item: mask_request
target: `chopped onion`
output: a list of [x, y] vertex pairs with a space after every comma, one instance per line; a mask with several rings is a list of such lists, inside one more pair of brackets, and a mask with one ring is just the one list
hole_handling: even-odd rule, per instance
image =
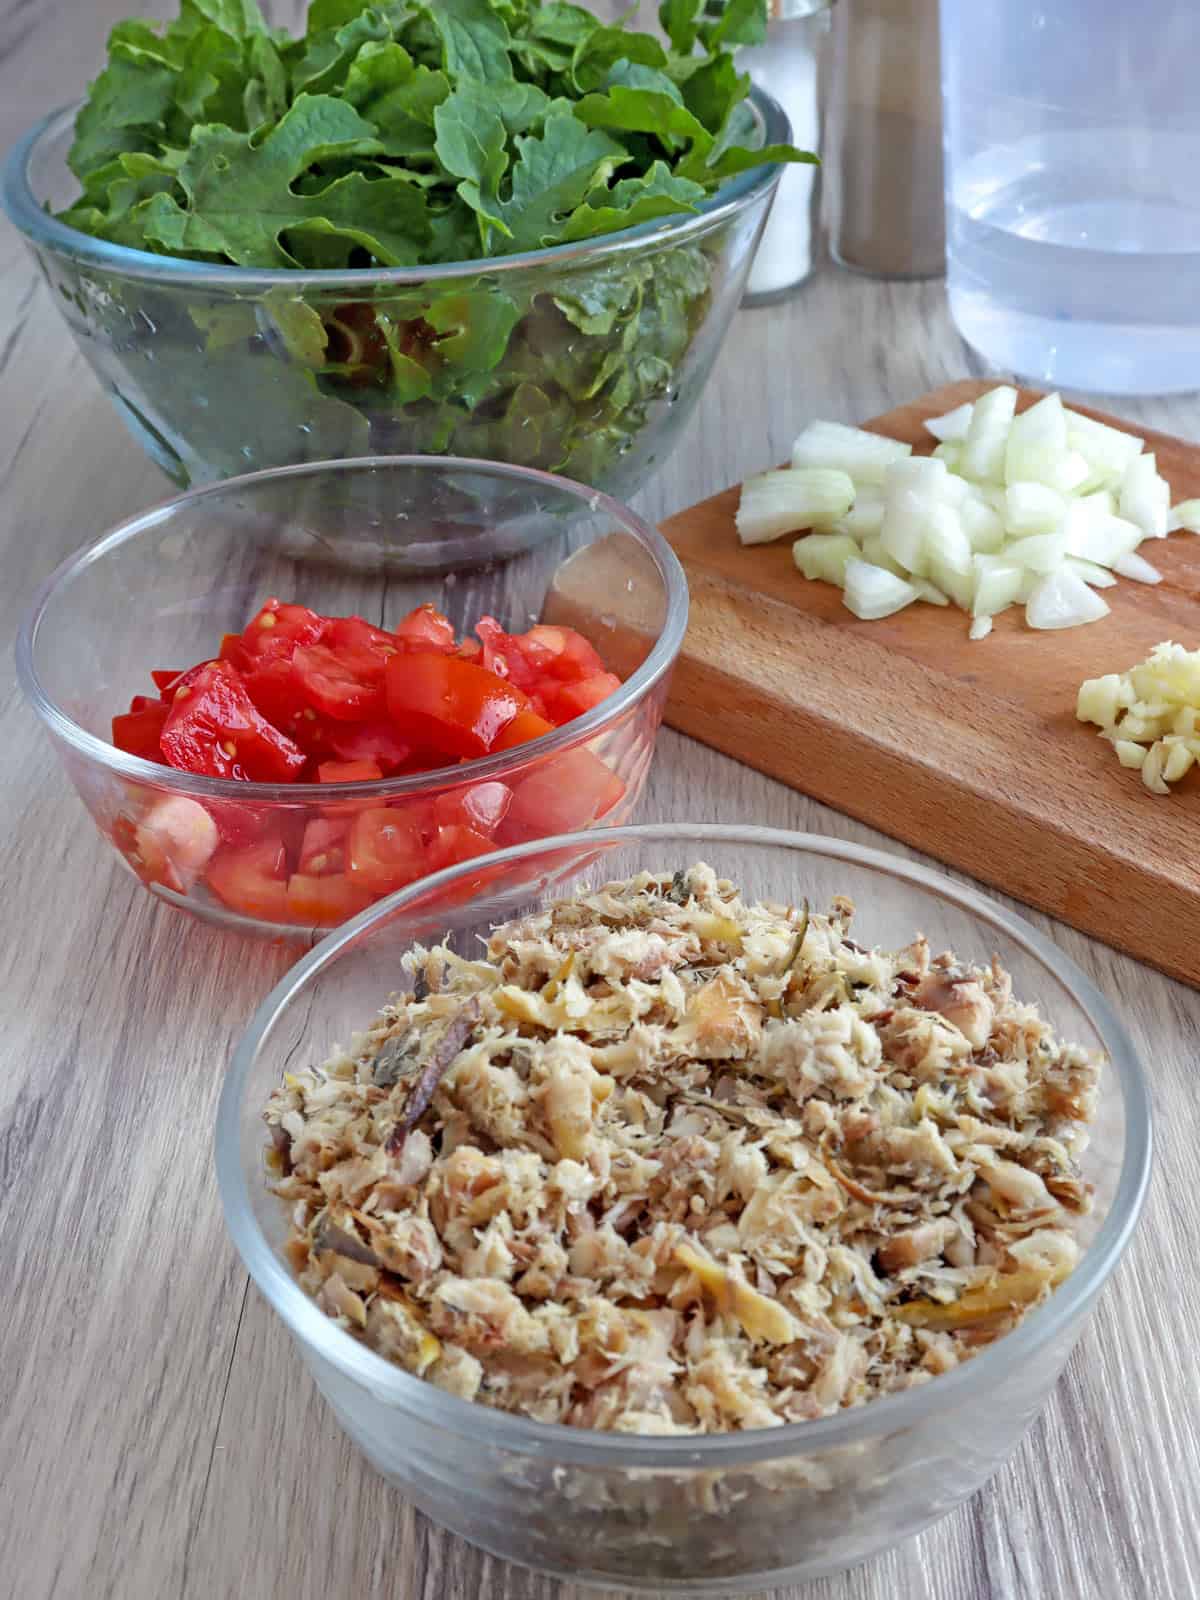
[[967, 402], [941, 416], [927, 419], [924, 425], [929, 433], [941, 443], [960, 443], [966, 439], [974, 410], [973, 403]]
[[1137, 525], [1146, 537], [1166, 537], [1170, 503], [1169, 487], [1164, 479], [1158, 475], [1155, 455], [1150, 453], [1133, 458], [1126, 468], [1121, 481], [1119, 508], [1121, 517]]
[[1068, 452], [1067, 420], [1061, 397], [1052, 393], [1012, 420], [1007, 435], [1004, 457], [1004, 482], [1009, 485], [1022, 482], [1050, 484], [1057, 465]]
[[744, 545], [768, 542], [784, 534], [835, 522], [849, 511], [854, 499], [854, 484], [845, 472], [825, 468], [808, 468], [803, 470], [785, 469], [769, 471], [745, 482], [735, 520], [739, 538]]
[[1016, 537], [1048, 533], [1060, 526], [1066, 514], [1067, 502], [1062, 494], [1040, 482], [1023, 480], [1011, 483], [1006, 491], [1006, 506], [1004, 524], [1007, 531]]
[[1020, 565], [1010, 561], [1004, 556], [976, 556], [975, 561], [975, 589], [971, 610], [975, 617], [996, 615], [1017, 601], [1026, 575]]
[[860, 558], [861, 553], [857, 542], [847, 535], [829, 534], [811, 534], [793, 544], [793, 557], [796, 567], [809, 580], [823, 580], [840, 587], [844, 581], [846, 564], [851, 560]]
[[1030, 627], [1041, 630], [1063, 629], [1098, 620], [1109, 613], [1109, 605], [1074, 573], [1063, 567], [1041, 579], [1030, 595], [1026, 607], [1026, 621]]
[[978, 482], [1003, 483], [1008, 434], [1014, 418], [1017, 393], [1011, 386], [999, 386], [985, 394], [976, 402], [964, 442], [961, 470], [964, 475]]
[[1052, 572], [1062, 565], [1067, 554], [1067, 535], [1063, 533], [1045, 533], [1014, 541], [1007, 545], [1003, 553], [1004, 558], [1030, 571], [1043, 574]]
[[792, 468], [815, 467], [834, 468], [846, 473], [856, 484], [883, 484], [888, 465], [911, 455], [911, 445], [863, 430], [832, 422], [815, 421], [808, 424], [795, 441], [792, 454]]
[[1200, 535], [1200, 499], [1190, 499], [1180, 503], [1170, 510], [1168, 517], [1168, 532], [1181, 530]]
[[993, 618], [989, 615], [975, 617], [972, 621], [968, 630], [969, 638], [973, 641], [978, 641], [988, 636], [993, 628]]
[[1113, 572], [1104, 567], [1080, 557], [1068, 554], [1064, 560], [1064, 565], [1079, 576], [1092, 588], [1106, 588], [1116, 586], [1117, 579]]
[[1131, 552], [1117, 559], [1113, 564], [1113, 571], [1123, 577], [1147, 584], [1159, 584], [1162, 580], [1162, 574], [1136, 552]]
[[[1136, 552], [1144, 540], [1181, 527], [1200, 533], [1200, 497], [1170, 508], [1168, 486], [1138, 437], [1065, 408], [1058, 394], [1047, 395], [1018, 416], [1016, 389], [1003, 384], [925, 425], [937, 443], [929, 455], [913, 455], [910, 446], [866, 430], [824, 421], [810, 422], [796, 440], [790, 470], [764, 473], [744, 485], [736, 522], [741, 540], [749, 544], [814, 529], [793, 545], [794, 564], [809, 578], [840, 584], [855, 615], [886, 615], [919, 599], [937, 605], [955, 604], [981, 622], [1013, 605], [1022, 605], [1033, 629], [1080, 625], [1106, 615], [1108, 606], [1094, 591], [1114, 586], [1118, 576], [1148, 583], [1161, 582], [1160, 573]], [[1148, 697], [1129, 726], [1165, 737], [1200, 738], [1195, 719], [1176, 729], [1162, 722]]]
[[877, 620], [897, 612], [920, 598], [919, 591], [911, 584], [902, 580], [889, 571], [860, 560], [850, 560], [845, 569], [844, 605], [856, 616], [863, 620]]

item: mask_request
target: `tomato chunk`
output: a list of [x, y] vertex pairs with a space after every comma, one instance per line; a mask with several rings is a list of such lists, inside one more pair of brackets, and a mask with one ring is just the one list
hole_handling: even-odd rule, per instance
[[531, 628], [521, 639], [527, 648], [545, 652], [544, 669], [552, 676], [566, 680], [584, 677], [604, 670], [604, 664], [596, 650], [583, 635], [568, 627], [539, 624]]
[[298, 870], [301, 874], [319, 876], [342, 871], [345, 865], [345, 851], [348, 823], [340, 819], [319, 817], [311, 820], [305, 826], [299, 852]]
[[169, 709], [159, 701], [148, 701], [144, 707], [115, 716], [112, 720], [112, 743], [121, 750], [145, 760], [162, 764], [163, 756], [160, 740]]
[[491, 852], [497, 848], [493, 840], [469, 826], [459, 825], [448, 825], [439, 828], [428, 850], [427, 871], [432, 872]]
[[288, 920], [288, 906], [286, 871], [286, 853], [281, 837], [275, 836], [245, 847], [223, 846], [215, 855], [209, 865], [205, 881], [217, 898], [233, 909], [255, 919], [276, 922]]
[[416, 608], [404, 618], [395, 631], [396, 638], [410, 651], [429, 651], [442, 653], [452, 651], [455, 647], [455, 634], [452, 623], [431, 604], [427, 603]]
[[288, 879], [286, 890], [287, 916], [294, 922], [334, 925], [363, 910], [373, 897], [339, 874], [313, 876], [297, 872]]
[[559, 724], [569, 721], [591, 709], [612, 694], [621, 684], [621, 680], [614, 674], [603, 671], [572, 681], [555, 683], [542, 688], [542, 699], [548, 711]]
[[305, 763], [305, 754], [260, 713], [251, 700], [237, 670], [227, 662], [209, 662], [184, 692], [177, 689], [159, 740], [166, 763], [181, 769], [218, 777], [284, 782], [296, 780]]
[[445, 791], [436, 797], [433, 804], [433, 822], [439, 828], [462, 826], [490, 836], [506, 815], [511, 804], [512, 792], [507, 784], [500, 782], [489, 782], [460, 789]]
[[341, 721], [354, 722], [378, 716], [384, 710], [383, 661], [378, 662], [378, 670], [373, 678], [364, 676], [364, 671], [374, 672], [375, 662], [365, 667], [360, 661], [347, 658], [327, 643], [297, 646], [291, 658], [291, 667], [296, 689], [303, 702], [325, 716]]
[[297, 647], [318, 642], [327, 630], [328, 620], [303, 606], [281, 603], [276, 597], [269, 598], [241, 635], [241, 645], [250, 657], [290, 657]]
[[548, 720], [531, 708], [519, 713], [504, 729], [493, 745], [493, 750], [502, 750], [511, 748], [554, 731], [555, 724]]
[[152, 669], [150, 676], [156, 687], [161, 693], [183, 676], [184, 669]]
[[340, 760], [350, 763], [369, 762], [376, 764], [384, 774], [389, 774], [406, 762], [412, 752], [412, 746], [402, 738], [390, 722], [381, 720], [350, 724], [340, 724], [329, 729], [329, 738], [333, 752]]
[[459, 657], [427, 655], [400, 656], [389, 662], [386, 676], [387, 702], [390, 715], [402, 732], [446, 755], [471, 758], [485, 754], [516, 715], [529, 707], [528, 696], [493, 673]]
[[536, 764], [515, 783], [510, 811], [496, 832], [501, 843], [513, 843], [580, 829], [605, 816], [624, 798], [625, 785], [600, 759], [586, 749], [577, 749]]
[[350, 829], [347, 847], [347, 875], [350, 881], [374, 895], [386, 894], [423, 875], [425, 870], [425, 846], [420, 829], [397, 808], [379, 806], [359, 811]]
[[378, 765], [370, 761], [329, 761], [320, 763], [318, 767], [318, 781], [324, 783], [363, 782], [381, 779], [383, 775]]

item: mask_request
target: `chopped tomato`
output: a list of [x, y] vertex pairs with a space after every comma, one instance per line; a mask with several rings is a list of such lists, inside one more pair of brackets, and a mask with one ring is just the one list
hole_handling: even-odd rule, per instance
[[364, 677], [372, 677], [377, 681], [382, 679], [387, 660], [398, 653], [398, 637], [355, 616], [331, 619], [326, 641], [344, 660], [355, 663]]
[[286, 871], [286, 854], [282, 838], [275, 836], [245, 847], [224, 846], [218, 850], [208, 867], [206, 883], [218, 898], [233, 909], [255, 919], [277, 922], [288, 920], [288, 902]]
[[329, 729], [329, 739], [335, 756], [346, 762], [374, 762], [386, 776], [406, 762], [412, 752], [411, 746], [401, 738], [391, 723], [386, 721], [369, 721], [355, 724], [339, 724]]
[[[116, 716], [112, 720], [112, 743], [119, 749], [148, 761], [161, 764], [163, 760], [160, 738], [168, 715], [168, 708], [159, 701], [146, 701], [144, 706]], [[145, 697], [135, 697], [135, 701], [145, 700]]]
[[450, 756], [471, 758], [487, 753], [510, 721], [529, 705], [528, 697], [494, 673], [457, 657], [424, 654], [394, 658], [388, 665], [386, 677], [388, 710], [393, 720], [406, 735], [411, 731], [417, 741]]
[[439, 828], [462, 826], [489, 837], [507, 814], [512, 798], [512, 792], [506, 783], [488, 782], [460, 789], [445, 791], [437, 796], [433, 804], [433, 820]]
[[621, 684], [621, 680], [612, 673], [602, 671], [574, 681], [549, 684], [543, 689], [541, 697], [548, 711], [559, 724], [569, 721], [591, 709], [612, 694]]
[[294, 922], [333, 925], [345, 920], [365, 908], [373, 897], [339, 874], [315, 875], [296, 873], [288, 879], [286, 890], [287, 917]]
[[185, 690], [176, 690], [159, 742], [167, 763], [181, 769], [212, 776], [281, 782], [294, 781], [305, 764], [305, 754], [256, 709], [238, 672], [230, 663], [221, 661], [208, 663]]
[[548, 720], [531, 708], [519, 713], [504, 729], [494, 743], [493, 750], [502, 750], [511, 748], [554, 731], [555, 724]]
[[324, 783], [363, 782], [380, 780], [384, 774], [375, 762], [363, 761], [329, 761], [320, 763], [318, 767], [318, 781]]
[[241, 635], [241, 646], [253, 658], [276, 657], [290, 658], [297, 646], [317, 643], [328, 629], [328, 620], [303, 606], [282, 603], [275, 597], [266, 602]]
[[152, 669], [150, 676], [156, 687], [161, 693], [183, 676], [184, 669]]
[[522, 638], [526, 648], [546, 653], [544, 657], [539, 656], [545, 670], [552, 676], [568, 680], [584, 677], [604, 670], [603, 661], [588, 640], [574, 629], [540, 624], [531, 628]]
[[204, 805], [217, 826], [222, 842], [237, 845], [247, 845], [259, 839], [272, 824], [272, 808], [268, 806], [255, 806], [233, 801], [218, 801], [206, 800]]
[[293, 676], [290, 659], [266, 657], [260, 660], [251, 660], [242, 672], [243, 683], [252, 702], [261, 713], [283, 731], [292, 734], [298, 718], [305, 709], [305, 703], [300, 694]]
[[345, 851], [348, 823], [339, 819], [318, 817], [311, 820], [305, 826], [299, 852], [298, 870], [302, 874], [320, 876], [342, 871], [345, 865]]
[[348, 658], [327, 643], [297, 646], [291, 658], [291, 670], [296, 688], [304, 703], [321, 714], [339, 721], [354, 722], [377, 717], [385, 708], [382, 682], [384, 661], [365, 653], [363, 658]]
[[428, 850], [426, 871], [431, 872], [479, 856], [488, 854], [497, 848], [492, 839], [468, 826], [460, 825], [440, 826]]
[[455, 648], [455, 634], [452, 623], [431, 604], [427, 603], [416, 608], [404, 618], [395, 631], [396, 636], [409, 651], [449, 652]]
[[377, 806], [359, 812], [351, 825], [347, 847], [347, 875], [350, 881], [374, 895], [386, 894], [423, 875], [425, 869], [425, 847], [421, 832], [411, 819], [395, 808]]
[[544, 661], [539, 662], [537, 650], [527, 650], [525, 640], [508, 634], [493, 617], [485, 615], [476, 623], [475, 632], [481, 642], [479, 664], [503, 677], [528, 693], [535, 692], [545, 664], [550, 660], [550, 651], [541, 651]]
[[587, 749], [576, 749], [538, 763], [516, 781], [510, 810], [496, 833], [501, 843], [513, 843], [580, 829], [608, 814], [621, 800], [626, 787], [607, 765]]

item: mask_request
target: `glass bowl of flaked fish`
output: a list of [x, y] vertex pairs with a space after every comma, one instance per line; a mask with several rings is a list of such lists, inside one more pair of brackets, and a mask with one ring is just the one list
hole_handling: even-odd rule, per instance
[[597, 830], [508, 849], [424, 879], [348, 922], [291, 970], [261, 1006], [237, 1051], [218, 1110], [217, 1170], [231, 1236], [339, 1421], [377, 1470], [434, 1520], [501, 1557], [574, 1580], [642, 1593], [731, 1594], [836, 1572], [916, 1532], [976, 1491], [1010, 1454], [1046, 1400], [1136, 1223], [1148, 1179], [1151, 1137], [1148, 1085], [1126, 1032], [1104, 998], [1052, 941], [1009, 910], [922, 865], [836, 839], [752, 827], [666, 824]]

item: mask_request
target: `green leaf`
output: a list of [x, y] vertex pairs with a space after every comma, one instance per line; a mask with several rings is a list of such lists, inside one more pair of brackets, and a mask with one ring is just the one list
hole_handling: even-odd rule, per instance
[[373, 128], [344, 102], [328, 96], [301, 96], [260, 143], [219, 126], [196, 127], [179, 177], [188, 202], [186, 211], [167, 195], [158, 195], [147, 207], [147, 237], [168, 252], [222, 254], [241, 266], [273, 267], [291, 265], [294, 259], [280, 242], [281, 233], [295, 231], [331, 235], [360, 244], [387, 265], [411, 264], [419, 258], [419, 245], [428, 233], [425, 199], [420, 188], [399, 177], [372, 181], [357, 173], [338, 179], [316, 194], [297, 194], [291, 186], [301, 173], [324, 157], [373, 148]]
[[434, 155], [434, 112], [451, 92], [445, 73], [415, 63], [406, 49], [394, 41], [365, 43], [349, 68], [343, 93], [346, 101], [375, 126], [382, 153], [390, 158]]
[[598, 205], [593, 195], [567, 218], [562, 235], [564, 242], [572, 242], [605, 234], [668, 215], [696, 211], [707, 193], [703, 186], [687, 179], [675, 177], [664, 162], [655, 163], [644, 176], [622, 179], [608, 192], [598, 197], [604, 202]]
[[617, 62], [623, 61], [661, 69], [667, 65], [667, 56], [660, 43], [650, 35], [631, 32], [619, 27], [598, 27], [580, 41], [573, 54], [571, 70], [574, 83], [581, 92], [600, 88]]
[[512, 171], [511, 196], [498, 207], [513, 249], [533, 249], [562, 237], [562, 223], [595, 187], [606, 183], [614, 168], [629, 160], [623, 147], [599, 130], [587, 130], [568, 109], [546, 116], [542, 135], [515, 137], [518, 157]]
[[492, 371], [503, 356], [513, 329], [521, 315], [517, 303], [508, 296], [490, 290], [458, 292], [443, 295], [434, 300], [424, 314], [424, 319], [440, 336], [435, 349], [439, 359], [454, 363], [465, 372], [475, 373]]
[[151, 60], [135, 61], [118, 54], [91, 84], [88, 97], [76, 118], [75, 137], [67, 160], [72, 171], [80, 179], [125, 151], [153, 151], [156, 134], [161, 133], [173, 103], [178, 73]]
[[677, 84], [661, 69], [621, 58], [613, 66], [607, 74], [603, 87], [607, 89], [620, 86], [664, 94], [680, 106], [685, 103], [684, 96]]
[[723, 47], [735, 45], [759, 45], [765, 42], [767, 21], [767, 0], [723, 0], [721, 13], [717, 22], [702, 24], [698, 33], [710, 54]]
[[252, 75], [245, 84], [243, 105], [246, 126], [249, 131], [255, 131], [267, 122], [274, 122], [284, 114], [288, 105], [288, 83], [286, 70], [274, 44], [266, 34], [255, 34], [249, 44], [248, 60]]
[[186, 28], [193, 20], [199, 27], [208, 22], [234, 39], [244, 40], [256, 35], [269, 35], [269, 29], [255, 0], [181, 0], [180, 20]]
[[[682, 91], [682, 101], [711, 134], [718, 136], [727, 128], [733, 109], [744, 104], [750, 87], [749, 76], [738, 72], [730, 55], [717, 55], [704, 63], [686, 79]], [[747, 123], [742, 124], [741, 131], [744, 137], [753, 137], [754, 122], [751, 114]]]
[[437, 0], [436, 4], [421, 7], [441, 37], [443, 48], [443, 66], [450, 79], [470, 80], [479, 83], [493, 83], [511, 79], [513, 75], [510, 54], [511, 37], [506, 25], [488, 0]]
[[819, 158], [815, 153], [801, 151], [790, 145], [772, 145], [753, 150], [735, 147], [711, 158], [706, 169], [710, 179], [719, 183], [746, 170], [769, 163], [819, 165]]
[[688, 170], [682, 165], [675, 170], [695, 179], [697, 175], [693, 169], [712, 147], [712, 136], [689, 110], [670, 95], [661, 91], [616, 85], [603, 94], [588, 94], [575, 105], [574, 115], [587, 126], [651, 135], [673, 154], [681, 142], [691, 145]]
[[460, 181], [456, 189], [460, 197], [478, 214], [481, 241], [486, 254], [492, 230], [509, 231], [500, 211], [499, 185], [508, 167], [507, 131], [493, 94], [480, 84], [467, 81], [435, 109], [436, 153], [446, 170]]
[[698, 35], [698, 16], [704, 0], [662, 0], [658, 12], [660, 24], [670, 40], [673, 49], [681, 55], [691, 55]]
[[371, 6], [339, 27], [328, 29], [314, 36], [310, 35], [304, 53], [292, 71], [292, 92], [297, 95], [301, 92], [320, 93], [335, 91], [344, 85], [352, 62], [364, 44], [391, 40], [392, 31], [382, 13]]

